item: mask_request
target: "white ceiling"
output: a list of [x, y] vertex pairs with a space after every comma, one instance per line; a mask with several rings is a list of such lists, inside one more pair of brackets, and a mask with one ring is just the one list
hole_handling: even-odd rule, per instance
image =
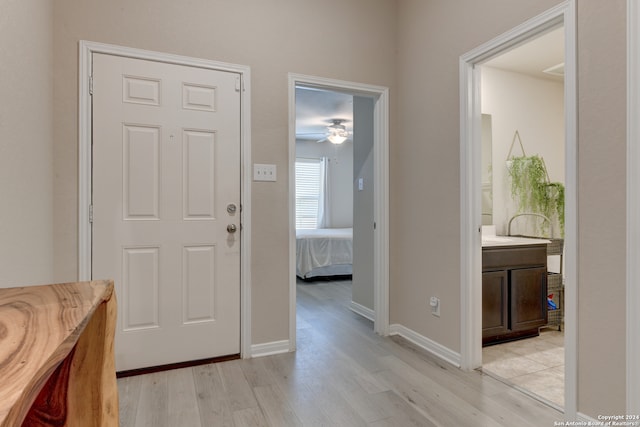
[[561, 27], [544, 34], [537, 38], [513, 49], [483, 64], [483, 66], [491, 67], [524, 74], [540, 78], [562, 81], [563, 77], [544, 73], [543, 71], [564, 62], [564, 28]]
[[[353, 95], [307, 87], [296, 87], [296, 138], [302, 140], [310, 140], [317, 141], [325, 138], [328, 126], [332, 123], [332, 119], [342, 119], [347, 129], [351, 134], [353, 127]], [[483, 64], [483, 66], [491, 67], [557, 81], [562, 81], [564, 77], [545, 73], [542, 71], [562, 63], [564, 59], [564, 28], [560, 27], [546, 33], [535, 39], [517, 47]]]
[[348, 94], [305, 87], [296, 87], [296, 138], [303, 140], [321, 140], [325, 138], [327, 131], [327, 126], [332, 125], [332, 119], [339, 119], [344, 120], [343, 124], [350, 133], [352, 132], [353, 122], [353, 96]]

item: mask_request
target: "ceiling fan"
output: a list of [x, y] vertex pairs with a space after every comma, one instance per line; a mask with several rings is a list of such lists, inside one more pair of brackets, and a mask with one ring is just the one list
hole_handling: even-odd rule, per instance
[[343, 123], [348, 120], [342, 119], [331, 119], [331, 124], [326, 127], [326, 131], [323, 133], [301, 133], [296, 136], [322, 135], [323, 137], [315, 142], [319, 142], [329, 141], [334, 144], [338, 145], [343, 143], [349, 138], [350, 134], [346, 127]]
[[349, 133], [346, 128], [342, 123], [346, 120], [340, 119], [332, 119], [333, 124], [327, 127], [328, 133], [326, 139], [336, 145], [341, 144], [349, 138]]

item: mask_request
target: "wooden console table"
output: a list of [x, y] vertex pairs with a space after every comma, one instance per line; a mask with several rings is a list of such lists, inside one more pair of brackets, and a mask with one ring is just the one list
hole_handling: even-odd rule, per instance
[[93, 281], [18, 288], [0, 289], [0, 427], [33, 426], [60, 426], [105, 427], [118, 426], [118, 400], [114, 356], [114, 341], [116, 309], [113, 281]]

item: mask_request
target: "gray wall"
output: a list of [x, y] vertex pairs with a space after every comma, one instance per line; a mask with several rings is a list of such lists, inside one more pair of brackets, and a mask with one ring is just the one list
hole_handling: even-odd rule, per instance
[[[279, 0], [187, 0], [178, 2], [174, 0], [56, 0], [54, 10], [54, 83], [56, 108], [54, 113], [55, 221], [55, 273], [58, 281], [74, 280], [77, 276], [77, 127], [78, 41], [82, 39], [246, 65], [251, 67], [251, 104], [252, 162], [277, 165], [278, 182], [272, 183], [252, 183], [252, 314], [252, 338], [254, 345], [289, 339], [289, 261], [288, 102], [287, 73], [291, 72], [393, 87], [395, 83], [396, 16], [397, 4], [395, 0], [333, 0], [315, 1]], [[333, 61], [337, 48], [342, 60]], [[25, 27], [31, 27], [31, 21], [23, 20]]]
[[52, 38], [53, 24], [52, 11], [54, 2], [50, 0], [29, 0], [11, 1], [1, 0], [0, 8], [0, 287], [7, 287], [48, 283], [53, 281], [53, 143], [53, 45]]
[[[544, 160], [551, 182], [565, 182], [564, 86], [563, 82], [539, 78], [485, 66], [482, 70], [482, 113], [490, 114], [492, 119], [492, 150], [493, 220], [498, 234], [507, 234], [507, 228], [510, 218], [518, 212], [510, 191], [510, 181], [506, 163], [515, 131], [518, 130], [526, 155], [540, 155]], [[528, 223], [526, 217], [513, 222], [513, 234], [531, 234], [538, 230], [521, 227]], [[517, 140], [511, 154], [515, 156], [523, 155]], [[560, 237], [560, 224], [555, 220], [553, 227], [556, 237]]]
[[594, 417], [604, 413], [624, 413], [626, 394], [625, 350], [626, 296], [625, 276], [626, 262], [626, 13], [626, 1], [620, 0], [603, 2], [596, 0], [579, 0], [578, 5], [578, 259], [577, 293], [578, 303], [578, 409]]
[[[558, 4], [560, 0], [519, 1], [507, 0], [461, 0], [453, 2], [440, 0], [400, 0], [398, 4], [397, 119], [394, 123], [398, 136], [391, 144], [390, 235], [391, 251], [391, 323], [401, 324], [455, 351], [460, 351], [460, 146], [459, 57], [465, 53]], [[593, 417], [606, 413], [625, 413], [625, 331], [626, 157], [626, 1], [578, 0], [577, 4], [578, 88], [578, 271], [577, 284], [578, 318], [578, 410]], [[429, 315], [429, 298], [433, 294], [441, 299], [441, 318]]]
[[[374, 231], [373, 227], [374, 219], [374, 187], [373, 174], [374, 170], [373, 147], [374, 101], [370, 98], [354, 96], [354, 110], [353, 203], [354, 218], [353, 239], [354, 252], [352, 298], [353, 302], [370, 309], [374, 310]], [[359, 179], [363, 179], [363, 190], [359, 190], [358, 183]]]
[[[77, 276], [77, 133], [78, 41], [82, 39], [251, 65], [253, 161], [278, 165], [278, 183], [253, 183], [252, 331], [254, 344], [288, 339], [289, 324], [288, 305], [288, 129], [287, 72], [388, 86], [391, 94], [390, 191], [391, 323], [399, 323], [454, 351], [460, 351], [460, 247], [459, 56], [561, 2], [557, 0], [457, 0], [333, 0], [310, 2], [287, 0], [191, 0], [183, 3], [170, 0], [55, 0], [0, 1], [0, 65], [3, 77], [0, 81], [2, 195], [2, 275], [10, 282], [47, 280], [53, 256], [55, 280], [74, 280]], [[578, 219], [579, 223], [578, 274], [578, 410], [589, 415], [625, 413], [625, 253], [626, 43], [626, 1], [578, 0]], [[441, 318], [429, 315], [428, 296], [437, 294], [441, 300]], [[339, 45], [341, 61], [329, 61]], [[41, 98], [37, 103], [30, 98], [32, 87]], [[333, 23], [330, 31], [317, 31], [329, 22]], [[53, 127], [53, 164], [50, 154]], [[50, 225], [52, 202], [54, 222]]]

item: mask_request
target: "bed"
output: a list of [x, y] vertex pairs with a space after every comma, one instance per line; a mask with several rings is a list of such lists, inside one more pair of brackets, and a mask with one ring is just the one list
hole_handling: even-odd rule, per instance
[[303, 279], [318, 277], [352, 275], [353, 245], [353, 228], [331, 228], [329, 229], [312, 229], [296, 230], [296, 275]]

